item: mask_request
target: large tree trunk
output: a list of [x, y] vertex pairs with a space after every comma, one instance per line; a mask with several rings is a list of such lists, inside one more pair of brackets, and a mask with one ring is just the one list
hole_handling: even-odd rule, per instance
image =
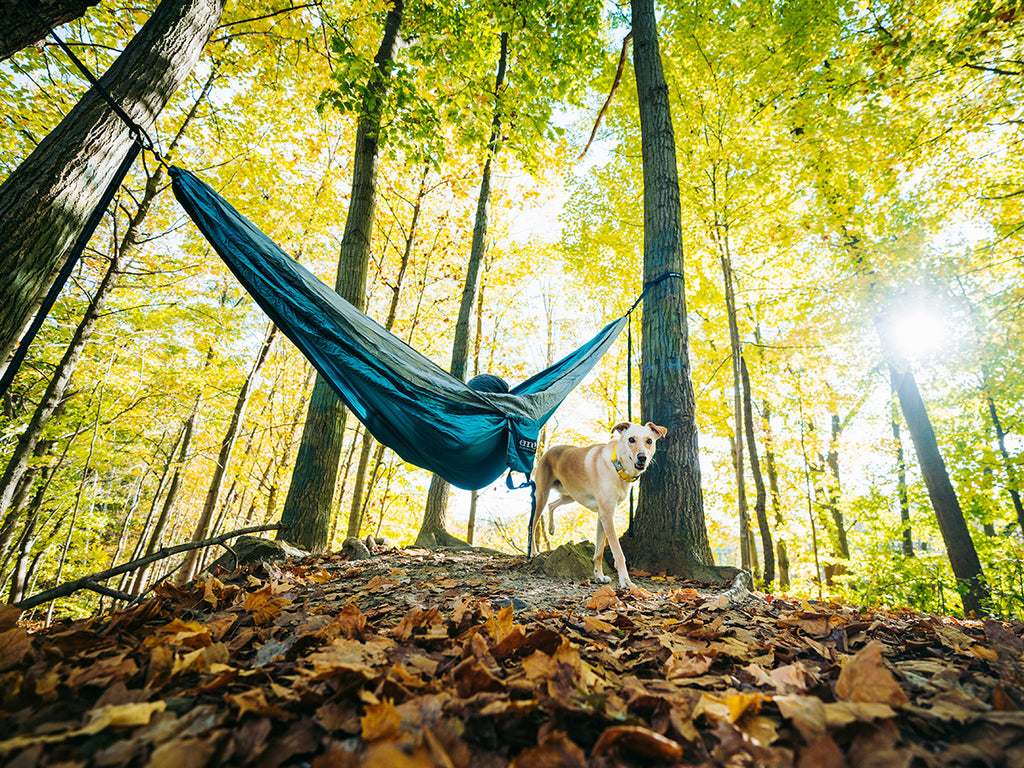
[[[0, 186], [0, 275], [0, 307], [0, 366], [5, 364], [34, 311], [38, 308], [75, 241], [133, 142], [130, 130], [93, 87]], [[99, 81], [130, 117], [146, 130], [151, 129], [159, 113], [190, 72], [221, 16], [224, 0], [164, 0]]]
[[[500, 147], [501, 120], [498, 99], [504, 81], [507, 58], [508, 33], [502, 32], [500, 40], [500, 53], [494, 90], [495, 105], [478, 200], [471, 248], [454, 336], [450, 370], [453, 376], [464, 380], [469, 356], [470, 320], [478, 286], [480, 269], [486, 249], [489, 209], [492, 160]], [[423, 518], [415, 543], [419, 547], [466, 547], [465, 543], [447, 531], [447, 510], [450, 485], [438, 475], [433, 475], [430, 484]]]
[[[322, 552], [329, 545], [330, 523], [343, 444], [347, 411], [326, 379], [318, 374], [309, 403], [305, 425], [281, 519], [288, 528], [280, 531], [277, 536], [311, 552]], [[389, 71], [396, 47], [404, 9], [404, 0], [395, 0], [386, 17], [382, 39], [369, 80], [357, 128], [352, 189], [345, 230], [339, 251], [339, 262], [335, 288], [339, 295], [359, 310], [364, 309], [369, 255], [375, 214], [378, 147], [385, 90], [390, 79]]]
[[980, 562], [956, 494], [951, 482], [938, 446], [937, 440], [914, 376], [908, 369], [900, 370], [890, 362], [890, 374], [893, 388], [896, 392], [908, 427], [922, 473], [939, 525], [953, 572], [958, 581], [965, 613], [980, 616], [988, 613], [985, 604], [989, 594]]
[[[214, 466], [213, 474], [199, 519], [190, 542], [202, 541], [209, 536], [210, 523], [218, 503], [231, 456], [244, 419], [249, 400], [259, 378], [263, 367], [268, 357], [278, 330], [276, 325], [271, 324], [255, 361], [240, 390]], [[192, 579], [200, 550], [194, 549], [187, 553], [177, 576], [177, 584], [183, 585]]]
[[[18, 51], [42, 40], [47, 34], [47, 28], [30, 9], [23, 0], [0, 0], [0, 61]], [[84, 15], [88, 8], [98, 4], [99, 0], [33, 0], [33, 3], [50, 28], [55, 28]]]
[[[688, 350], [688, 326], [683, 280], [667, 279], [649, 288], [643, 314], [641, 398], [642, 419], [667, 427], [669, 436], [659, 445], [659, 456], [643, 477], [633, 536], [622, 537], [627, 557], [635, 567], [654, 572], [662, 571], [716, 581], [730, 578], [735, 569], [715, 569], [706, 530], [700, 474], [694, 399]], [[644, 189], [644, 277], [646, 283], [671, 272], [683, 274], [681, 218], [674, 137], [657, 33], [653, 0], [632, 0], [633, 51], [641, 124]]]

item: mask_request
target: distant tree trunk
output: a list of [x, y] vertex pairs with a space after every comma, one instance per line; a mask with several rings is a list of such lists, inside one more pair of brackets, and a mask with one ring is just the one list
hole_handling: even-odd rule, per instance
[[[256, 386], [277, 334], [278, 327], [271, 323], [254, 363], [239, 392], [214, 466], [211, 480], [200, 516], [190, 542], [197, 542], [209, 537], [211, 520], [217, 507], [224, 480], [235, 444], [244, 419], [250, 398]], [[187, 553], [177, 575], [177, 584], [182, 585], [190, 581], [195, 574], [195, 568], [200, 550], [194, 549]]]
[[[732, 267], [727, 223], [719, 221], [716, 209], [716, 220], [712, 228], [712, 236], [718, 248], [723, 278], [733, 383], [733, 419], [735, 430], [732, 454], [737, 493], [737, 504], [741, 561], [741, 568], [751, 572], [755, 571], [754, 556], [750, 546], [750, 525], [745, 483], [743, 397], [741, 369], [742, 349], [739, 334], [735, 298], [735, 287]], [[717, 201], [717, 189], [715, 179], [712, 175], [711, 190]]]
[[965, 613], [980, 616], [988, 612], [984, 604], [990, 595], [978, 556], [939, 449], [937, 440], [914, 376], [908, 369], [897, 369], [896, 364], [889, 363], [890, 373], [893, 388], [896, 392], [915, 448], [924, 481], [936, 515], [953, 572], [959, 583]]
[[[384, 324], [386, 330], [391, 331], [394, 326], [405, 280], [411, 259], [424, 199], [427, 193], [426, 183], [429, 173], [429, 166], [425, 166], [422, 173], [417, 197], [413, 207], [412, 218], [406, 235], [398, 274], [395, 279], [388, 314]], [[369, 431], [364, 431], [359, 461], [356, 473], [356, 482], [352, 496], [348, 520], [347, 537], [358, 537], [362, 515], [365, 478], [370, 452], [375, 441]]]
[[[323, 552], [328, 547], [338, 472], [343, 445], [347, 411], [325, 378], [318, 373], [308, 407], [306, 421], [281, 519], [289, 527], [278, 532], [277, 536], [313, 553]], [[364, 309], [369, 255], [376, 206], [376, 183], [379, 137], [384, 101], [404, 10], [404, 0], [394, 0], [386, 16], [381, 44], [375, 57], [358, 122], [354, 157], [352, 189], [345, 230], [340, 247], [336, 289], [339, 295], [359, 310]]]
[[[47, 34], [46, 28], [21, 0], [0, 0], [0, 61], [20, 50], [41, 41]], [[89, 8], [98, 4], [99, 0], [39, 0], [33, 3], [51, 28], [55, 28], [84, 15]]]
[[[690, 369], [687, 314], [683, 280], [665, 279], [648, 290], [643, 317], [641, 400], [642, 419], [668, 428], [668, 436], [659, 447], [659, 457], [645, 473], [634, 523], [634, 535], [623, 537], [623, 548], [631, 565], [652, 572], [663, 571], [713, 581], [730, 579], [736, 570], [715, 568], [706, 530], [701, 486], [694, 397]], [[644, 187], [644, 279], [651, 282], [671, 272], [683, 274], [682, 230], [674, 135], [669, 106], [668, 89], [663, 73], [653, 0], [632, 0], [633, 52], [641, 128]]]
[[[0, 275], [0, 307], [0, 364], [4, 366], [27, 324], [41, 302], [77, 238], [134, 140], [128, 129], [93, 86], [60, 123], [0, 185]], [[145, 129], [152, 128], [161, 110], [190, 72], [219, 21], [224, 0], [164, 0], [99, 81], [129, 116]]]
[[[174, 448], [169, 455], [167, 460], [173, 463], [174, 472], [156, 523], [143, 556], [146, 557], [155, 553], [163, 543], [166, 528], [176, 504], [182, 477], [186, 469], [193, 435], [199, 412], [202, 395], [199, 391], [194, 398], [191, 412], [183, 425], [180, 437], [176, 447], [178, 451], [178, 459], [174, 460]], [[135, 572], [130, 592], [135, 595], [140, 593], [150, 569], [148, 565]], [[208, 366], [212, 357], [212, 350], [206, 357], [206, 366]], [[156, 496], [154, 502], [155, 505], [160, 497]]]
[[[480, 268], [486, 251], [489, 211], [492, 162], [500, 146], [502, 118], [499, 97], [503, 86], [507, 61], [508, 33], [502, 32], [500, 39], [500, 52], [494, 91], [495, 102], [491, 128], [478, 198], [470, 256], [468, 261], [453, 344], [450, 371], [453, 376], [464, 380], [469, 356], [470, 320], [478, 286]], [[438, 475], [432, 475], [423, 518], [415, 543], [418, 547], [466, 547], [465, 543], [447, 531], [447, 510], [450, 485]]]
[[761, 539], [764, 562], [764, 583], [768, 590], [775, 579], [775, 567], [774, 548], [766, 510], [766, 489], [761, 470], [754, 433], [752, 397], [750, 390], [749, 374], [745, 359], [741, 357], [741, 372], [744, 395], [744, 420], [752, 474], [756, 488], [755, 511]]
[[830, 471], [830, 480], [827, 487], [829, 507], [835, 529], [837, 547], [839, 556], [845, 560], [850, 558], [845, 522], [840, 505], [841, 493], [841, 485], [839, 465], [839, 441], [842, 430], [838, 414], [832, 413], [831, 418], [831, 437], [829, 449], [827, 456], [827, 465]]
[[1006, 432], [1003, 427], [993, 398], [987, 384], [987, 372], [985, 376], [986, 382], [984, 387], [989, 416], [997, 438], [997, 442], [1008, 482], [1007, 487], [1021, 532], [1024, 533], [1024, 509], [1019, 489], [1018, 478], [1015, 465], [1006, 446]]
[[896, 451], [897, 469], [897, 490], [901, 520], [903, 524], [902, 537], [902, 548], [905, 556], [914, 557], [912, 530], [910, 520], [910, 509], [905, 460], [900, 427], [898, 419], [898, 405], [895, 398], [892, 403], [891, 424]]
[[29, 556], [35, 540], [35, 532], [43, 499], [41, 499], [41, 490], [36, 497], [33, 509], [16, 546], [17, 553], [14, 567], [10, 582], [11, 586], [7, 603], [12, 604], [24, 599], [28, 576]]

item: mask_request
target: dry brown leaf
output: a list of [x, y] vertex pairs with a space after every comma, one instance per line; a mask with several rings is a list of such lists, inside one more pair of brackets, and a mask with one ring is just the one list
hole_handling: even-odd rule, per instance
[[592, 750], [592, 756], [599, 757], [610, 752], [672, 763], [678, 762], [682, 756], [683, 750], [680, 744], [656, 732], [641, 726], [610, 726], [604, 730]]
[[4, 671], [21, 663], [31, 648], [31, 639], [26, 630], [20, 627], [15, 627], [0, 633], [0, 671]]
[[587, 764], [586, 756], [582, 749], [568, 738], [564, 732], [553, 731], [546, 734], [540, 745], [523, 750], [512, 762], [510, 768], [585, 768]]
[[825, 704], [818, 697], [793, 695], [773, 696], [773, 701], [779, 709], [784, 718], [791, 720], [806, 742], [811, 743], [815, 741], [826, 732], [826, 725]]
[[361, 730], [362, 738], [368, 742], [372, 742], [393, 737], [397, 732], [402, 723], [402, 717], [391, 701], [387, 700], [368, 705], [361, 719]]
[[890, 670], [885, 665], [882, 658], [882, 645], [875, 641], [871, 641], [855, 655], [844, 662], [836, 687], [836, 695], [848, 701], [885, 704], [896, 707], [906, 704], [909, 700]]
[[615, 589], [608, 585], [606, 585], [597, 589], [584, 606], [589, 610], [602, 611], [621, 602], [616, 593]]
[[12, 605], [6, 604], [0, 604], [0, 630], [6, 631], [17, 626], [17, 622], [23, 612], [23, 610]]
[[796, 768], [850, 768], [837, 744], [828, 734], [819, 737], [807, 747], [799, 751], [799, 755]]

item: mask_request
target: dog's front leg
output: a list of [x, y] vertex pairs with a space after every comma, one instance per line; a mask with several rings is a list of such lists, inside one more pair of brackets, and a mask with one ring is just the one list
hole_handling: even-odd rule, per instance
[[600, 583], [609, 583], [611, 578], [603, 574], [603, 558], [606, 536], [606, 530], [605, 517], [604, 513], [599, 511], [595, 541], [594, 568], [594, 580]]
[[[634, 587], [629, 577], [621, 544], [614, 530], [614, 508], [608, 510], [602, 509], [599, 514], [598, 531], [599, 540], [603, 536], [612, 550], [614, 563], [616, 568], [620, 587], [625, 588]], [[602, 563], [603, 557], [603, 541], [601, 546], [595, 550], [595, 579], [599, 573], [603, 573]], [[601, 581], [606, 582], [610, 581], [609, 577], [597, 578]]]

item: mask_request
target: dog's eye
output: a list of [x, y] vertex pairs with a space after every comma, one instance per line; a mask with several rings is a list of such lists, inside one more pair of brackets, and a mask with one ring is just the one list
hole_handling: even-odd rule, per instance
[[653, 441], [649, 438], [645, 440], [647, 445], [651, 445]]
[[635, 439], [634, 437], [630, 437], [629, 439], [629, 443], [635, 443]]

